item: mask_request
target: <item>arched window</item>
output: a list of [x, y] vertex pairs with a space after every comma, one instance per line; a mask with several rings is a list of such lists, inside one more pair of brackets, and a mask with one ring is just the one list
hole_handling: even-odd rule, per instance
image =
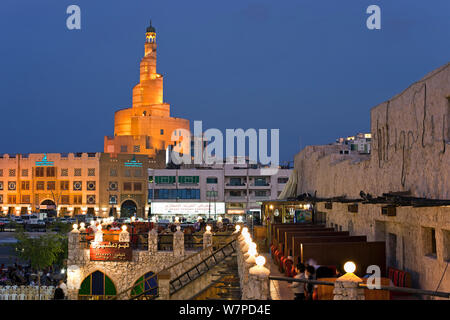
[[107, 298], [112, 297], [116, 295], [116, 289], [114, 284], [110, 278], [100, 271], [95, 271], [85, 278], [80, 287], [79, 292], [79, 300], [103, 300]]
[[135, 285], [131, 292], [131, 297], [135, 297], [141, 294], [143, 295], [138, 298], [142, 298], [144, 299], [157, 296], [158, 291], [157, 286], [158, 286], [157, 282], [157, 278], [154, 274], [153, 272], [149, 272], [139, 278], [135, 283]]

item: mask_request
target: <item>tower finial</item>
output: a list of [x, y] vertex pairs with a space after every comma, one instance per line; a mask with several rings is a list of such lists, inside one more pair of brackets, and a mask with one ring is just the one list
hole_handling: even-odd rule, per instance
[[148, 28], [147, 26], [146, 32], [155, 32], [155, 29], [152, 25], [152, 21], [150, 18], [150, 24]]

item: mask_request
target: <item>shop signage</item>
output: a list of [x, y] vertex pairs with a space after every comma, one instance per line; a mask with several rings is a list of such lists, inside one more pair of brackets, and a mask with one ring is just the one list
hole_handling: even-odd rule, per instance
[[140, 162], [139, 162], [136, 160], [134, 154], [133, 157], [131, 160], [126, 161], [124, 165], [127, 167], [141, 167], [144, 165]]
[[182, 214], [191, 214], [196, 215], [201, 214], [205, 215], [210, 214], [225, 214], [225, 202], [161, 202], [151, 202], [151, 210], [152, 214], [169, 214], [173, 215]]
[[90, 261], [132, 261], [132, 250], [128, 242], [102, 242], [98, 243], [92, 242], [90, 248]]
[[36, 166], [53, 166], [54, 164], [54, 162], [53, 161], [49, 161], [47, 160], [47, 156], [45, 153], [44, 156], [41, 161], [37, 161], [35, 162]]

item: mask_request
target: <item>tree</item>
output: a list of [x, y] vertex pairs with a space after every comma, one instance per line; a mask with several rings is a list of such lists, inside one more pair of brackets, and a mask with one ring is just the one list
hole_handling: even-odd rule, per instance
[[18, 241], [15, 245], [15, 247], [18, 257], [22, 259], [30, 262], [32, 268], [38, 271], [38, 276], [39, 296], [40, 294], [40, 272], [44, 269], [51, 266], [57, 262], [61, 261], [61, 255], [64, 255], [66, 251], [64, 247], [67, 245], [66, 237], [60, 234], [48, 234], [37, 237], [31, 237], [21, 229], [18, 229], [15, 236]]

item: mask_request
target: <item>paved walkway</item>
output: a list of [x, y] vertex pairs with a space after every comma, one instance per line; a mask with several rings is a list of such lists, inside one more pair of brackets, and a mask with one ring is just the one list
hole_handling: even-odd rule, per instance
[[[294, 300], [294, 295], [292, 289], [288, 287], [288, 281], [278, 281], [270, 280], [270, 295], [272, 300]], [[279, 276], [284, 277], [285, 275], [279, 272], [277, 265], [272, 261], [271, 253], [265, 253], [261, 254], [266, 258], [266, 266], [270, 271], [270, 276]]]

